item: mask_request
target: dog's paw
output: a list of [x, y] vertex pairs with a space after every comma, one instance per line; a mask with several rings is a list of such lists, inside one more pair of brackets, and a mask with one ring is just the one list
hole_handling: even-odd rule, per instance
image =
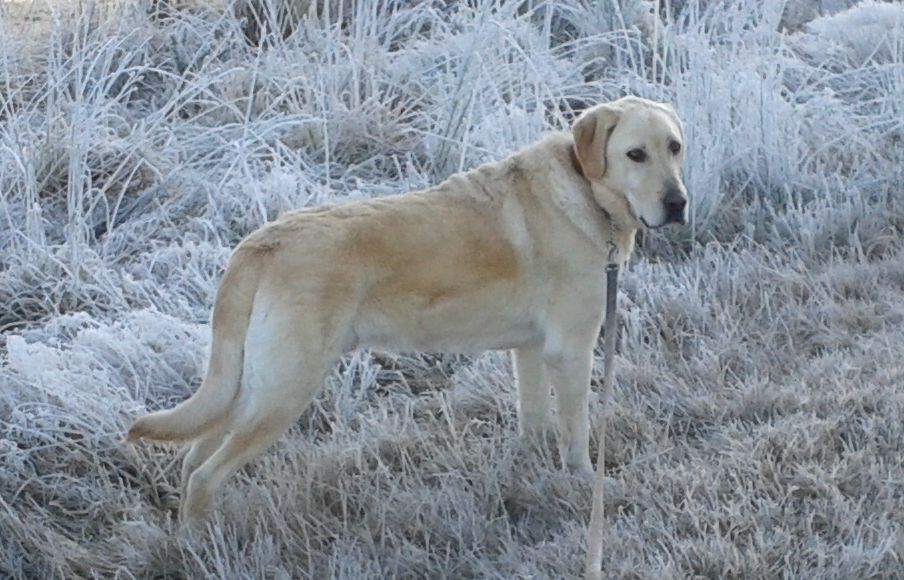
[[566, 462], [566, 468], [572, 473], [584, 477], [592, 478], [595, 473], [593, 466], [589, 458], [583, 458], [579, 460], [570, 460]]
[[529, 425], [531, 426], [522, 425], [519, 429], [518, 436], [521, 441], [532, 443], [545, 442], [553, 432], [550, 425], [544, 424]]
[[519, 417], [519, 436], [523, 439], [543, 439], [553, 430], [553, 426], [547, 415], [545, 414], [525, 414]]

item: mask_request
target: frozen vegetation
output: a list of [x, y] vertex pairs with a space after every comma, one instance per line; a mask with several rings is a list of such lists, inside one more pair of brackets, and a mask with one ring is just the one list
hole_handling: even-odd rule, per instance
[[158, 3], [152, 8], [83, 2], [0, 4], [0, 578], [575, 578], [581, 574], [590, 482], [559, 469], [554, 443], [528, 448], [517, 440], [511, 368], [506, 354], [461, 355], [358, 353], [345, 359], [316, 403], [284, 440], [231, 481], [207, 530], [189, 535], [176, 526], [178, 464], [175, 449], [119, 443], [134, 416], [183, 400], [201, 382], [209, 340], [207, 321], [221, 268], [237, 240], [284, 209], [423, 188], [458, 170], [498, 158], [567, 123], [585, 105], [631, 93], [674, 103], [685, 123], [692, 225], [644, 237], [622, 287], [623, 320], [606, 462], [610, 474], [605, 562], [608, 576], [631, 578], [900, 578], [904, 565], [904, 7], [895, 3], [663, 0], [659, 19], [638, 1], [411, 2], [338, 0], [329, 3], [252, 0], [227, 7]]

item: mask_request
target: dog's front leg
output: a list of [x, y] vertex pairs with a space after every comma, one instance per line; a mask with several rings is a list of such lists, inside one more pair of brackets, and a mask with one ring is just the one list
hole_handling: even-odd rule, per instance
[[593, 356], [593, 340], [572, 340], [551, 341], [544, 350], [544, 360], [550, 373], [557, 400], [558, 442], [561, 457], [565, 467], [576, 472], [588, 474], [593, 473], [589, 452], [589, 421], [588, 412], [589, 390]]
[[542, 345], [516, 348], [512, 352], [512, 356], [518, 393], [518, 409], [519, 431], [522, 436], [531, 436], [540, 435], [546, 431], [549, 421], [550, 398], [549, 394], [550, 382], [543, 356]]

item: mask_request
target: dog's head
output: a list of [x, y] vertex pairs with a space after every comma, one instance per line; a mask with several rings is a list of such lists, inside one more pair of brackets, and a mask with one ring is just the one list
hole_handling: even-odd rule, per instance
[[616, 101], [595, 106], [583, 112], [573, 125], [575, 154], [585, 177], [590, 183], [596, 202], [619, 222], [638, 227], [656, 228], [671, 223], [687, 223], [687, 193], [681, 177], [681, 166], [684, 148], [683, 133], [680, 121], [671, 106], [633, 97], [627, 97]]

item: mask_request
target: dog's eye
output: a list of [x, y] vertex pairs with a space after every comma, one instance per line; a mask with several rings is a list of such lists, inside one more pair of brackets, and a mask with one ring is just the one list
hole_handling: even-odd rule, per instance
[[681, 145], [679, 142], [675, 141], [671, 141], [669, 145], [669, 149], [673, 154], [677, 154], [679, 153], [681, 149]]
[[646, 160], [647, 156], [644, 150], [637, 148], [639, 149], [633, 149], [628, 151], [627, 155], [632, 161], [640, 163]]

